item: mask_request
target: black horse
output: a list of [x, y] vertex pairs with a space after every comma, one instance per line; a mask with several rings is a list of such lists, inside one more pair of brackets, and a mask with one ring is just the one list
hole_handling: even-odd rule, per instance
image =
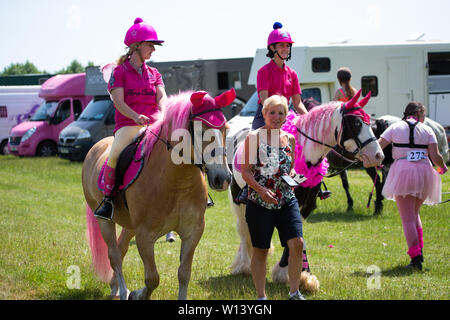
[[[375, 167], [365, 168], [375, 186], [376, 194], [374, 215], [378, 215], [381, 214], [383, 209], [383, 199], [382, 190], [388, 174], [391, 164], [395, 161], [392, 157], [392, 145], [388, 145], [383, 151], [385, 156], [380, 170], [382, 176], [381, 178]], [[339, 172], [343, 186], [347, 196], [347, 211], [353, 210], [353, 200], [350, 194], [348, 178], [345, 168], [351, 164], [351, 163], [338, 156], [333, 152], [328, 152], [327, 157], [330, 167], [330, 171]], [[438, 123], [426, 117], [424, 123], [432, 129], [436, 136], [439, 150], [443, 157], [445, 162], [448, 162], [449, 157], [448, 152], [448, 145], [444, 128]], [[378, 139], [385, 130], [392, 124], [401, 120], [399, 117], [385, 115], [374, 121], [371, 126], [374, 134]], [[344, 155], [348, 158], [353, 160], [352, 156], [344, 152]], [[369, 207], [372, 195], [370, 193], [367, 205]]]
[[[393, 162], [392, 153], [392, 146], [390, 145], [383, 150], [385, 158], [382, 163], [381, 170], [382, 177], [380, 177], [376, 167], [364, 168], [367, 173], [375, 185], [376, 194], [374, 215], [382, 214], [383, 202], [382, 190], [390, 167]], [[334, 152], [330, 151], [327, 155], [327, 158], [330, 165], [330, 172], [338, 173], [341, 178], [342, 184], [347, 196], [347, 211], [353, 211], [353, 200], [350, 193], [350, 188], [348, 180], [347, 171], [345, 168], [350, 167], [352, 163], [339, 156]], [[390, 123], [388, 121], [381, 119], [377, 119], [371, 126], [374, 134], [378, 139], [385, 130], [389, 127]], [[354, 160], [352, 155], [344, 152], [344, 155], [347, 159]], [[371, 200], [371, 194], [368, 201], [368, 207]], [[342, 153], [342, 151], [335, 147], [335, 150]]]

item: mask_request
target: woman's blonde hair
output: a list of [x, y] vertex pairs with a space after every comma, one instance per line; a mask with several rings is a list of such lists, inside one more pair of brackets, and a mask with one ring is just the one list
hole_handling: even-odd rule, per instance
[[116, 61], [117, 65], [121, 65], [122, 64], [131, 56], [133, 52], [137, 51], [137, 49], [141, 43], [142, 42], [138, 42], [131, 44], [129, 48], [128, 46], [128, 50], [127, 53], [119, 57], [120, 58]]
[[285, 115], [289, 114], [288, 113], [288, 103], [287, 98], [281, 95], [273, 95], [271, 96], [265, 100], [262, 109], [262, 113], [265, 114], [269, 108], [280, 105], [283, 107]]

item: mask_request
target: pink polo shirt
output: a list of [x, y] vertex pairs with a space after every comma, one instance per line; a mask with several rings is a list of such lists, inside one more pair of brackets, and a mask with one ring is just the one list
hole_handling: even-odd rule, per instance
[[[298, 77], [295, 71], [285, 64], [281, 69], [272, 59], [270, 62], [259, 69], [257, 75], [257, 91], [259, 92], [267, 89], [269, 97], [275, 94], [280, 94], [286, 97], [289, 103], [291, 96], [302, 93], [299, 82]], [[260, 100], [257, 102], [260, 103]]]
[[[158, 109], [156, 97], [156, 87], [160, 86], [164, 87], [164, 85], [161, 74], [154, 68], [148, 66], [144, 63], [141, 68], [142, 72], [142, 75], [137, 72], [131, 65], [128, 59], [125, 62], [114, 69], [108, 84], [108, 91], [110, 92], [116, 88], [124, 88], [124, 100], [127, 105], [138, 114], [142, 114], [152, 119], [154, 114], [158, 112]], [[125, 126], [136, 126], [137, 124], [131, 119], [125, 116], [116, 110], [115, 115], [116, 124], [115, 125], [114, 132]]]
[[[409, 143], [409, 134], [410, 132], [409, 127], [405, 121], [399, 121], [392, 124], [381, 134], [381, 138], [382, 138], [391, 143], [392, 142], [405, 144]], [[414, 144], [420, 144], [427, 145], [437, 143], [437, 140], [433, 130], [428, 126], [424, 124], [419, 122], [415, 128], [414, 133]], [[397, 147], [393, 146], [392, 151], [392, 155], [394, 160], [406, 157], [408, 151], [415, 149], [413, 149], [402, 147]], [[407, 119], [409, 122], [413, 123], [416, 121]], [[424, 148], [420, 150], [426, 151]]]

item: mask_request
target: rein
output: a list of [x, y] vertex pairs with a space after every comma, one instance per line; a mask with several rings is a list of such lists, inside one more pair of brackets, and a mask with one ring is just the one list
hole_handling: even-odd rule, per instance
[[[342, 133], [344, 126], [348, 123], [345, 121], [346, 113], [351, 111], [359, 109], [360, 107], [353, 108], [345, 111], [345, 102], [341, 107], [342, 118], [341, 127], [339, 133], [335, 133], [336, 137], [336, 144], [333, 146], [315, 139], [309, 136], [297, 127], [296, 128], [299, 133], [308, 139], [316, 143], [320, 144], [329, 148], [337, 155], [342, 159], [353, 164], [359, 162], [359, 160], [351, 160], [344, 156], [343, 152], [341, 153], [336, 151], [334, 148], [338, 146], [345, 150], [345, 149], [340, 142]], [[354, 156], [363, 148], [377, 138], [373, 137], [362, 143], [361, 143], [357, 136], [352, 132], [354, 141], [357, 145], [357, 149], [353, 152], [346, 151]], [[336, 175], [340, 173], [339, 171]]]
[[[330, 145], [315, 139], [309, 136], [297, 127], [296, 126], [297, 131], [308, 139], [314, 142], [325, 146], [329, 148], [338, 156], [342, 159], [350, 163], [349, 165], [342, 169], [337, 172], [330, 175], [321, 175], [324, 177], [330, 178], [338, 175], [360, 161], [359, 159], [352, 160], [344, 156], [344, 152], [348, 153], [354, 157], [366, 146], [372, 142], [376, 141], [376, 137], [372, 137], [363, 142], [361, 142], [356, 134], [352, 130], [350, 126], [349, 127], [346, 120], [346, 116], [350, 116], [346, 113], [356, 110], [361, 109], [361, 107], [356, 107], [348, 109], [345, 109], [345, 103], [343, 103], [341, 107], [342, 119], [341, 123], [341, 127], [339, 133], [335, 132], [336, 140], [336, 144], [333, 146]], [[354, 140], [357, 146], [356, 150], [352, 152], [348, 151], [342, 146], [340, 142], [344, 126], [348, 126], [351, 131]], [[336, 145], [342, 149], [342, 152], [335, 151]]]
[[[166, 139], [161, 138], [161, 136], [154, 133], [152, 130], [148, 129], [149, 125], [150, 124], [147, 124], [144, 131], [138, 136], [135, 142], [138, 146], [144, 137], [146, 132], [148, 131], [159, 140], [167, 146], [167, 150], [169, 151], [174, 148], [172, 144]], [[189, 128], [192, 141], [192, 144], [195, 145], [194, 142], [193, 121], [197, 116], [211, 112], [214, 112], [219, 111], [223, 113], [222, 109], [213, 108], [215, 109], [210, 109], [194, 114], [190, 113], [192, 114], [189, 116], [190, 123]], [[201, 172], [202, 171], [208, 172], [205, 166], [206, 164], [204, 160], [202, 156], [202, 165], [196, 164], [195, 165], [200, 168]], [[142, 158], [138, 159], [134, 159], [136, 162], [141, 160]], [[225, 147], [223, 151], [225, 154]]]

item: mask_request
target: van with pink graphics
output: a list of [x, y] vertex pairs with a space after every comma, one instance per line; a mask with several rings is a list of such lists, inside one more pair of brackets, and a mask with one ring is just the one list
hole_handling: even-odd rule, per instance
[[59, 133], [68, 125], [78, 118], [78, 117], [92, 98], [91, 96], [85, 96], [85, 73], [80, 73], [76, 74], [67, 74], [57, 75], [44, 82], [38, 95], [45, 100], [29, 120], [21, 123], [11, 129], [9, 140], [8, 149], [11, 154], [22, 156], [53, 156], [57, 154], [57, 144]]

